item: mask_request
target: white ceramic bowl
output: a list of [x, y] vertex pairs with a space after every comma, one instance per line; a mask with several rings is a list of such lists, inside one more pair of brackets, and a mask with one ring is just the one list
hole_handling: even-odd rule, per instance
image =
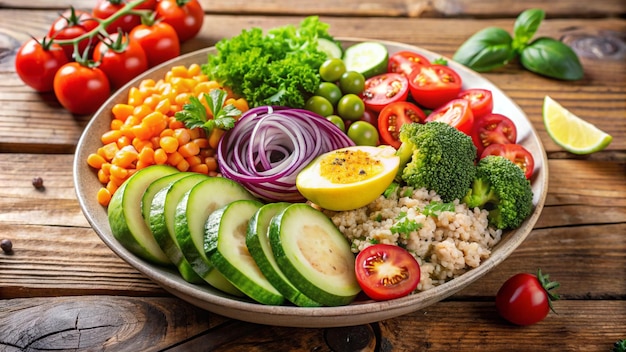
[[[272, 325], [298, 327], [330, 327], [358, 325], [391, 318], [416, 311], [452, 295], [480, 278], [504, 260], [523, 242], [534, 226], [544, 205], [547, 191], [548, 174], [546, 154], [536, 132], [522, 110], [496, 86], [476, 73], [450, 60], [448, 64], [461, 75], [465, 88], [484, 88], [492, 90], [494, 101], [494, 112], [503, 113], [514, 121], [518, 130], [518, 141], [534, 155], [535, 167], [532, 185], [534, 196], [534, 211], [518, 229], [503, 234], [501, 242], [493, 249], [491, 256], [478, 267], [446, 283], [429, 290], [398, 299], [380, 302], [370, 301], [357, 301], [349, 305], [337, 307], [305, 308], [290, 306], [270, 306], [231, 296], [206, 285], [194, 285], [183, 280], [175, 269], [163, 268], [142, 260], [121, 246], [113, 236], [109, 227], [106, 209], [97, 203], [96, 192], [101, 186], [94, 170], [86, 164], [87, 156], [101, 146], [100, 137], [109, 127], [112, 105], [126, 100], [129, 89], [145, 78], [161, 79], [172, 66], [179, 65], [202, 64], [206, 62], [208, 54], [215, 52], [215, 48], [207, 48], [178, 57], [156, 67], [139, 76], [115, 93], [95, 114], [78, 142], [74, 164], [74, 179], [76, 193], [81, 207], [88, 221], [107, 246], [125, 261], [172, 294], [199, 307], [224, 316], [251, 322]], [[385, 45], [391, 54], [403, 50], [413, 50], [432, 60], [442, 56], [417, 47], [393, 42], [378, 41]], [[358, 38], [340, 38], [345, 47], [366, 40]]]

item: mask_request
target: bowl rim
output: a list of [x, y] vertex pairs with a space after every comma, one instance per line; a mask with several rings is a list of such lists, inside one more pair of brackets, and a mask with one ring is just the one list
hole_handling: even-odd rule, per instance
[[[73, 166], [74, 185], [79, 204], [87, 220], [100, 238], [115, 254], [134, 268], [170, 293], [196, 306], [227, 317], [260, 324], [295, 327], [333, 327], [359, 325], [392, 318], [419, 310], [453, 295], [486, 274], [507, 258], [528, 236], [539, 217], [544, 206], [547, 193], [548, 173], [546, 152], [532, 124], [521, 108], [492, 83], [481, 75], [449, 59], [448, 64], [464, 78], [470, 77], [482, 87], [492, 89], [497, 106], [507, 105], [505, 110], [513, 109], [514, 115], [510, 117], [524, 128], [518, 142], [529, 147], [535, 159], [535, 170], [532, 181], [534, 196], [532, 213], [517, 229], [503, 233], [502, 239], [492, 250], [492, 254], [478, 266], [447, 282], [425, 291], [389, 301], [357, 301], [347, 306], [331, 307], [305, 308], [287, 305], [281, 306], [269, 306], [234, 297], [207, 286], [188, 283], [173, 270], [146, 262], [127, 250], [112, 236], [106, 216], [106, 209], [99, 205], [95, 198], [94, 187], [100, 186], [94, 171], [86, 163], [87, 155], [95, 150], [86, 148], [95, 139], [100, 140], [97, 132], [105, 126], [103, 119], [110, 121], [110, 112], [113, 105], [127, 96], [129, 90], [144, 79], [162, 77], [173, 66], [195, 63], [217, 50], [212, 46], [188, 53], [152, 68], [133, 79], [113, 94], [97, 111], [87, 125], [77, 144]], [[432, 60], [443, 56], [417, 46], [392, 41], [352, 37], [337, 37], [345, 47], [362, 41], [376, 41], [386, 46], [391, 54], [401, 50], [414, 50]]]

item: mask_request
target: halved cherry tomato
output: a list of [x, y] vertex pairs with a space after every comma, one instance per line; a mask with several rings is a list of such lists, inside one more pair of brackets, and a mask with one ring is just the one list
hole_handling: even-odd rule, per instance
[[454, 99], [434, 111], [426, 118], [425, 122], [436, 121], [445, 122], [463, 132], [469, 136], [471, 135], [474, 122], [474, 118], [468, 101], [464, 99]]
[[489, 155], [498, 155], [503, 156], [510, 160], [522, 169], [527, 179], [531, 179], [534, 169], [534, 159], [531, 153], [524, 147], [518, 144], [491, 144], [481, 153], [480, 158], [483, 158]]
[[62, 48], [47, 38], [44, 38], [40, 41], [33, 38], [24, 43], [18, 51], [15, 57], [15, 68], [18, 75], [23, 82], [34, 89], [40, 92], [48, 92], [53, 90], [53, 85], [54, 77], [59, 68], [69, 61]]
[[491, 91], [486, 89], [473, 88], [462, 91], [457, 98], [467, 99], [470, 103], [470, 108], [472, 111], [475, 118], [485, 115], [492, 112], [493, 108], [493, 99]]
[[385, 143], [397, 149], [401, 144], [399, 137], [400, 127], [406, 123], [423, 123], [426, 117], [425, 113], [417, 106], [411, 102], [403, 101], [388, 104], [380, 113], [378, 119], [378, 127], [381, 139]]
[[176, 32], [172, 26], [162, 21], [158, 21], [152, 24], [141, 24], [133, 29], [130, 33], [131, 40], [136, 40], [144, 50], [148, 59], [148, 63], [149, 67], [153, 67], [161, 63], [176, 57], [180, 55], [180, 43]]
[[[66, 11], [57, 18], [53, 23], [50, 28], [47, 36], [55, 40], [68, 40], [76, 38], [96, 28], [100, 24], [89, 13], [71, 8], [70, 10]], [[91, 49], [97, 43], [91, 41], [87, 38], [80, 41], [78, 45], [78, 55], [83, 55], [88, 45], [91, 45]], [[64, 51], [69, 60], [73, 60], [74, 46], [70, 44], [68, 45], [62, 45]]]
[[456, 98], [462, 90], [462, 80], [458, 73], [448, 66], [438, 64], [434, 64], [429, 66], [422, 66], [419, 70], [415, 70], [408, 76], [410, 91], [413, 99], [421, 106], [431, 109], [435, 109], [440, 107], [449, 101]]
[[410, 51], [401, 51], [391, 55], [388, 61], [388, 72], [401, 73], [408, 77], [409, 74], [414, 70], [422, 66], [427, 66], [431, 64], [429, 60], [424, 56], [414, 52]]
[[[123, 1], [119, 0], [98, 0], [92, 11], [93, 17], [100, 19], [106, 19], [117, 12], [127, 4]], [[117, 19], [107, 26], [106, 31], [109, 33], [116, 33], [120, 30], [124, 33], [129, 33], [133, 28], [141, 23], [141, 17], [134, 14], [127, 14]]]
[[99, 68], [105, 72], [111, 84], [112, 88], [119, 88], [136, 76], [148, 69], [148, 64], [147, 57], [142, 47], [136, 41], [131, 39], [126, 35], [120, 36], [119, 32], [110, 35], [110, 38], [105, 39], [97, 45], [94, 51], [94, 61], [99, 62]]
[[393, 102], [406, 100], [409, 92], [407, 79], [404, 75], [397, 73], [386, 73], [369, 78], [365, 82], [365, 86], [361, 96], [366, 108], [379, 112], [387, 105]]
[[103, 71], [96, 67], [86, 66], [77, 62], [69, 62], [60, 68], [57, 72], [54, 79], [54, 91], [57, 98], [63, 107], [75, 114], [89, 114], [94, 112], [110, 97], [110, 85], [108, 79]]
[[504, 115], [495, 113], [475, 117], [473, 130], [471, 135], [474, 143], [477, 148], [478, 156], [482, 153], [485, 148], [491, 144], [497, 143], [501, 144], [516, 143], [517, 135], [517, 131], [514, 122]]
[[386, 244], [377, 244], [366, 247], [358, 254], [355, 263], [355, 268], [357, 280], [363, 291], [370, 298], [376, 300], [387, 300], [406, 296], [415, 290], [420, 280], [420, 268], [418, 263], [414, 257], [406, 250], [398, 246]]
[[204, 12], [200, 4], [197, 0], [161, 0], [157, 3], [156, 8], [157, 18], [161, 19], [166, 23], [170, 24], [176, 30], [179, 40], [182, 42], [192, 38], [198, 34], [203, 24], [204, 16]]

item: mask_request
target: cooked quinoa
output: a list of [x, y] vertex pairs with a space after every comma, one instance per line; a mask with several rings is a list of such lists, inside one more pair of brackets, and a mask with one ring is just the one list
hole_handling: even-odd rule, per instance
[[[425, 189], [413, 190], [405, 188], [400, 190], [400, 196], [380, 197], [369, 205], [355, 210], [339, 212], [326, 212], [329, 217], [350, 242], [353, 252], [357, 253], [368, 246], [379, 243], [398, 245], [408, 250], [419, 262], [421, 270], [421, 278], [417, 290], [422, 291], [432, 288], [460, 275], [472, 268], [479, 266], [481, 262], [489, 257], [492, 249], [500, 240], [502, 231], [488, 226], [487, 210], [471, 209], [457, 200], [453, 203], [454, 211], [442, 211], [432, 215], [425, 215], [424, 210], [432, 202], [442, 202], [438, 195]], [[398, 226], [404, 224], [408, 226]]]

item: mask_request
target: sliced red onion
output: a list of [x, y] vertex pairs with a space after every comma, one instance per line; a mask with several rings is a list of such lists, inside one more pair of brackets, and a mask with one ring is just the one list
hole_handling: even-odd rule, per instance
[[217, 152], [217, 158], [221, 173], [225, 176], [241, 184], [257, 197], [270, 201], [282, 201], [297, 202], [306, 200], [298, 191], [295, 184], [297, 174], [314, 159], [321, 154], [334, 150], [355, 145], [342, 130], [323, 117], [307, 110], [282, 107], [262, 106], [247, 111], [238, 121], [233, 129], [229, 130], [220, 141]]

